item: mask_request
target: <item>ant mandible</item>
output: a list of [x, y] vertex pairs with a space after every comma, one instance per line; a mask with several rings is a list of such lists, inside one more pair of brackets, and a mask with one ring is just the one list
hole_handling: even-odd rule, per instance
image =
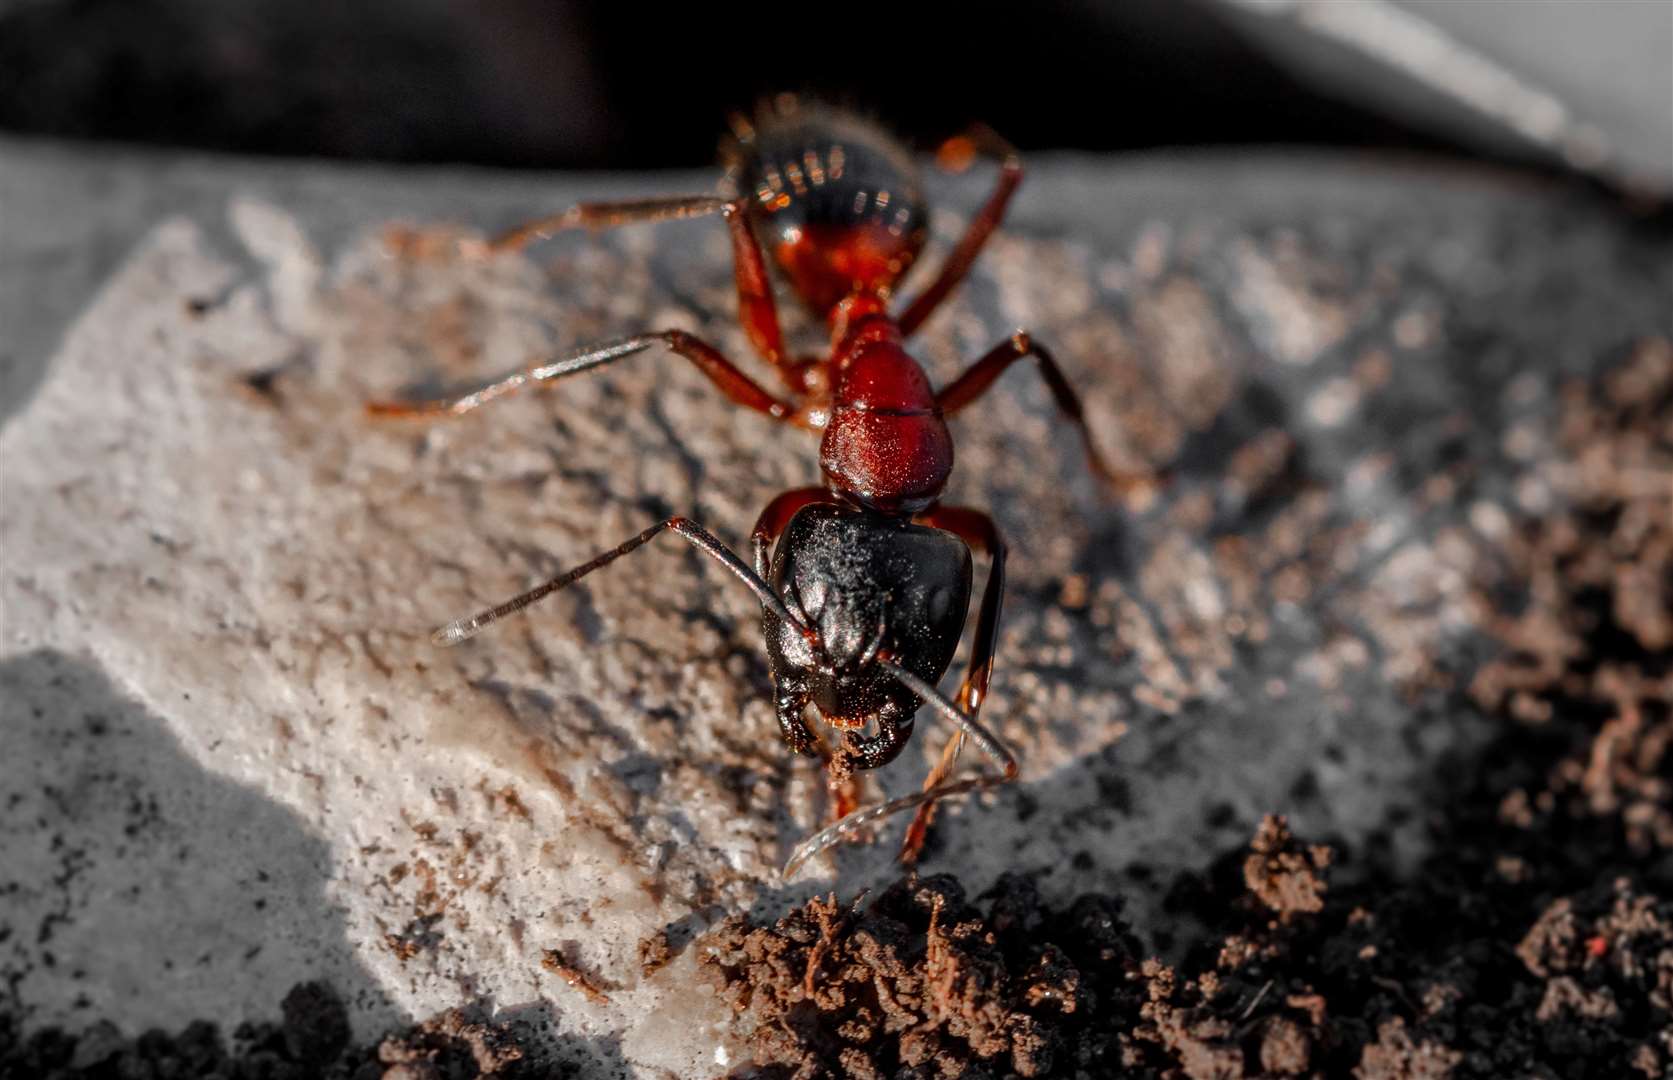
[[[895, 318], [887, 302], [926, 242], [926, 205], [912, 158], [887, 135], [852, 114], [782, 98], [750, 119], [738, 116], [723, 154], [736, 197], [685, 197], [587, 203], [519, 227], [487, 243], [489, 253], [514, 250], [560, 231], [721, 215], [730, 233], [741, 322], [754, 348], [783, 377], [790, 399], [771, 394], [710, 345], [679, 329], [643, 334], [589, 348], [525, 370], [454, 401], [370, 404], [380, 416], [458, 416], [527, 386], [559, 379], [660, 345], [692, 362], [734, 403], [820, 435], [824, 486], [788, 491], [771, 500], [752, 530], [753, 567], [689, 517], [670, 517], [564, 574], [484, 612], [448, 623], [433, 638], [450, 646], [624, 556], [668, 529], [739, 577], [760, 601], [781, 736], [794, 753], [823, 758], [832, 790], [835, 822], [797, 845], [782, 871], [788, 879], [806, 860], [881, 817], [916, 808], [900, 860], [917, 859], [936, 800], [1009, 782], [1018, 776], [1017, 756], [977, 718], [992, 677], [1007, 550], [993, 519], [977, 509], [939, 505], [955, 456], [946, 419], [977, 400], [1012, 363], [1033, 357], [1061, 412], [1078, 428], [1092, 470], [1119, 491], [1141, 490], [1150, 479], [1106, 466], [1092, 441], [1077, 394], [1048, 351], [1018, 330], [937, 392], [903, 343], [963, 281], [1024, 175], [1016, 150], [985, 127], [946, 143], [942, 163], [962, 169], [979, 153], [999, 163], [999, 181], [934, 280]], [[919, 793], [859, 809], [854, 771], [879, 768], [898, 756], [910, 737], [920, 701], [951, 722], [955, 730]], [[802, 303], [830, 326], [830, 351], [823, 357], [795, 358], [786, 350], [762, 249], [764, 244]], [[972, 593], [972, 547], [991, 561], [967, 672], [954, 700], [935, 689], [958, 648]], [[999, 772], [948, 779], [966, 738], [996, 765]], [[843, 737], [833, 749], [806, 722], [809, 704]]]

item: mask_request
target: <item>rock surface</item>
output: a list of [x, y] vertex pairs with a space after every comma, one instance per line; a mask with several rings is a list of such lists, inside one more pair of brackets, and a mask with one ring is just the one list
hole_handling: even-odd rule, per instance
[[[691, 937], [729, 913], [770, 916], [819, 893], [888, 882], [894, 829], [784, 885], [775, 868], [825, 810], [820, 777], [779, 749], [750, 598], [704, 561], [666, 541], [461, 649], [436, 651], [431, 628], [585, 558], [678, 509], [738, 543], [772, 493], [816, 479], [811, 444], [724, 404], [695, 371], [659, 352], [444, 425], [375, 425], [362, 415], [366, 398], [463, 386], [555, 351], [641, 329], [683, 327], [739, 356], [722, 231], [704, 222], [558, 242], [524, 257], [477, 262], [388, 226], [452, 220], [488, 228], [586, 196], [707, 188], [707, 176], [625, 180], [372, 172], [73, 153], [11, 142], [0, 159], [0, 320], [7, 328], [0, 593], [0, 702], [9, 749], [0, 779], [0, 970], [27, 1026], [112, 1020], [122, 1030], [272, 1015], [289, 987], [316, 978], [337, 986], [363, 1039], [395, 1019], [477, 1001], [543, 1024], [562, 1057], [649, 1075], [693, 1075], [737, 1058], [735, 1019], [698, 973]], [[1561, 386], [1669, 333], [1670, 246], [1584, 198], [1491, 176], [1338, 161], [1198, 158], [1045, 163], [968, 287], [922, 334], [922, 357], [938, 382], [1017, 324], [1049, 343], [1082, 386], [1096, 431], [1115, 456], [1172, 470], [1159, 505], [1136, 515], [1096, 491], [1041, 385], [1020, 370], [961, 421], [953, 500], [989, 508], [1013, 541], [1005, 630], [989, 717], [1023, 755], [1022, 784], [939, 818], [926, 869], [955, 871], [974, 896], [1009, 869], [1032, 871], [1050, 904], [1091, 889], [1129, 895], [1138, 932], [1164, 948], [1182, 929], [1157, 903], [1172, 877], [1243, 841], [1266, 811], [1284, 811], [1302, 836], [1382, 843], [1393, 864], [1414, 858], [1412, 809], [1441, 796], [1427, 767], [1441, 751], [1488, 734], [1450, 701], [1486, 648], [1471, 595], [1511, 517], [1571, 501], [1586, 479], [1551, 456]], [[962, 180], [938, 185], [941, 251], [982, 189]], [[931, 736], [880, 777], [891, 795], [913, 789], [940, 741]]]

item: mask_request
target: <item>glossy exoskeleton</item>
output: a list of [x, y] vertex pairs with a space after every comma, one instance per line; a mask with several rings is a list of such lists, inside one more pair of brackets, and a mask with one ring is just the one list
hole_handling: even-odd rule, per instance
[[[784, 874], [873, 820], [916, 807], [900, 856], [916, 859], [936, 800], [1015, 779], [1018, 769], [1013, 754], [977, 720], [992, 672], [1007, 551], [994, 522], [981, 511], [940, 504], [955, 458], [947, 418], [977, 400], [1012, 363], [1032, 357], [1064, 416], [1077, 428], [1093, 471], [1119, 491], [1142, 491], [1150, 479], [1109, 469], [1093, 446], [1076, 393], [1049, 353], [1022, 331], [1012, 333], [939, 391], [905, 349], [905, 341], [961, 282], [999, 221], [1023, 173], [1016, 152], [986, 128], [952, 140], [942, 150], [941, 161], [956, 168], [983, 154], [1000, 164], [998, 184], [938, 273], [898, 317], [888, 311], [894, 288], [924, 248], [927, 214], [912, 157], [881, 131], [850, 114], [784, 99], [735, 124], [724, 153], [734, 194], [582, 204], [510, 231], [485, 245], [487, 253], [516, 249], [560, 230], [721, 215], [731, 236], [740, 320], [756, 353], [777, 370], [789, 396], [773, 395], [706, 343], [679, 329], [648, 333], [589, 348], [525, 370], [454, 401], [373, 403], [369, 410], [383, 416], [460, 415], [523, 387], [560, 378], [660, 345], [695, 364], [732, 402], [819, 435], [823, 485], [780, 494], [761, 514], [752, 533], [753, 567], [690, 519], [672, 517], [528, 593], [436, 631], [436, 641], [451, 645], [641, 546], [666, 529], [676, 533], [735, 574], [760, 600], [782, 735], [791, 750], [826, 762], [837, 820], [795, 848]], [[956, 729], [920, 793], [860, 809], [854, 773], [891, 762], [907, 744], [919, 704], [928, 704]], [[829, 327], [830, 345], [823, 355], [793, 356], [783, 340], [767, 268], [768, 253], [800, 301]], [[972, 547], [990, 559], [968, 669], [952, 699], [935, 689], [957, 650], [972, 593]], [[998, 766], [998, 772], [948, 779], [967, 738]], [[839, 738], [829, 740], [807, 722], [809, 705]]]
[[890, 763], [906, 745], [920, 701], [910, 689], [874, 662], [878, 654], [896, 656], [901, 667], [932, 685], [945, 673], [962, 635], [971, 590], [972, 560], [968, 547], [951, 534], [891, 517], [816, 503], [798, 511], [788, 525], [764, 577], [817, 638], [817, 649], [800, 631], [769, 610], [763, 612], [763, 626], [776, 693], [777, 717], [787, 746], [802, 754], [817, 754], [818, 741], [806, 721], [806, 706], [811, 702], [828, 724], [855, 732], [874, 722], [877, 734], [852, 736], [846, 746], [852, 767], [870, 770]]

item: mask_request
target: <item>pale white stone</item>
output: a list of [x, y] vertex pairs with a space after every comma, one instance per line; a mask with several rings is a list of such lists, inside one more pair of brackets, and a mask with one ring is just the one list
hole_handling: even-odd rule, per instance
[[[339, 238], [323, 253], [283, 208], [241, 198], [230, 218], [258, 271], [183, 220], [160, 224], [68, 330], [40, 392], [0, 433], [5, 472], [0, 664], [52, 651], [84, 664], [157, 724], [172, 752], [107, 766], [203, 799], [165, 807], [195, 835], [225, 838], [154, 894], [81, 900], [55, 932], [56, 966], [20, 941], [31, 1022], [77, 1022], [76, 996], [125, 1029], [270, 1016], [291, 983], [315, 977], [369, 988], [350, 1002], [363, 1037], [399, 1013], [422, 1016], [473, 998], [550, 1008], [559, 1035], [616, 1038], [631, 1065], [689, 1076], [725, 1059], [731, 1009], [701, 985], [694, 946], [649, 979], [638, 974], [637, 943], [696, 912], [784, 908], [816, 892], [853, 893], [891, 878], [896, 829], [785, 888], [776, 867], [824, 811], [813, 763], [788, 758], [777, 741], [753, 601], [724, 574], [669, 538], [456, 650], [437, 650], [430, 630], [612, 546], [649, 523], [652, 504], [690, 512], [739, 544], [771, 495], [814, 479], [812, 445], [797, 433], [725, 405], [692, 367], [659, 351], [446, 424], [372, 423], [361, 405], [426, 378], [463, 385], [543, 355], [681, 318], [718, 339], [723, 332], [666, 296], [600, 288], [598, 274], [648, 280], [649, 247], [591, 248], [544, 276], [529, 261], [393, 260], [376, 234]], [[1328, 733], [1341, 731], [1345, 755], [1309, 828], [1350, 836], [1379, 822], [1417, 766], [1399, 736], [1400, 692], [1345, 671], [1359, 711], [1334, 716], [1302, 679], [1279, 704], [1260, 696], [1274, 672], [1240, 664], [1223, 630], [1230, 592], [1191, 536], [1163, 519], [1140, 526], [1090, 488], [1040, 481], [1079, 466], [1078, 449], [1038, 388], [1009, 388], [979, 408], [1007, 423], [961, 425], [959, 499], [992, 506], [1016, 541], [1000, 663], [986, 716], [1021, 751], [1031, 816], [1009, 795], [944, 813], [932, 870], [955, 870], [976, 893], [1007, 868], [1057, 867], [1041, 887], [1056, 902], [1091, 888], [1132, 892], [1142, 925], [1150, 908], [1121, 870], [1136, 861], [1167, 872], [1203, 861], [1206, 807], [1279, 808]], [[1145, 564], [1143, 593], [1099, 587], [1093, 612], [1048, 624], [1048, 596], [1096, 531], [1133, 527]], [[40, 773], [5, 772], [3, 794], [62, 780], [47, 748], [77, 718], [68, 707], [17, 722]], [[44, 883], [63, 871], [63, 855], [22, 830], [0, 834], [11, 873]], [[926, 714], [917, 746], [881, 777], [889, 795], [914, 789], [943, 736]], [[541, 968], [543, 948], [562, 948], [608, 990], [597, 1004]], [[430, 889], [446, 903], [429, 943], [404, 960], [385, 940], [411, 934]], [[1068, 314], [1032, 311], [1032, 289], [1009, 293], [1007, 314], [1045, 334]], [[263, 873], [289, 899], [254, 918], [234, 911]], [[62, 893], [43, 886], [15, 898], [19, 926], [46, 919]], [[1094, 266], [1092, 252], [1045, 250], [1046, 265]], [[121, 838], [98, 835], [87, 858], [119, 863]], [[1303, 643], [1331, 619], [1298, 610], [1292, 624]], [[1120, 774], [1127, 805], [1106, 806], [1101, 774]], [[1335, 333], [1321, 324], [1290, 359], [1307, 360]], [[273, 369], [272, 400], [242, 381]], [[1187, 702], [1194, 720], [1160, 720]], [[199, 316], [185, 302], [221, 296]], [[1219, 353], [1189, 345], [1205, 368]], [[529, 817], [507, 811], [510, 787]], [[1420, 582], [1432, 567], [1398, 566]]]

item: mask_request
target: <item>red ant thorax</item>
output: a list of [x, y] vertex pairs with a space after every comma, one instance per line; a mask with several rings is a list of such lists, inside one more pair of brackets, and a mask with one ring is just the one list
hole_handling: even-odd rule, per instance
[[951, 472], [954, 458], [953, 441], [928, 379], [919, 364], [907, 353], [897, 324], [881, 311], [850, 321], [832, 356], [831, 415], [821, 440], [820, 462], [830, 488], [865, 508], [893, 514], [915, 512], [931, 505], [941, 496]]

